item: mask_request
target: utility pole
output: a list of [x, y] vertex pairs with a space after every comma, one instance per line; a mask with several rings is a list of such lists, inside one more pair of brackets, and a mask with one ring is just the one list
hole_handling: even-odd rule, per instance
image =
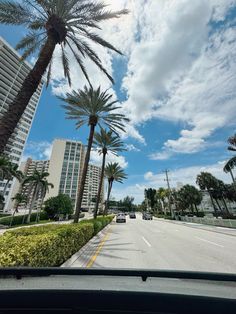
[[166, 175], [166, 179], [163, 179], [167, 182], [168, 192], [169, 192], [168, 195], [168, 204], [169, 210], [171, 214], [172, 218], [174, 218], [174, 214], [172, 210], [170, 202], [171, 194], [171, 190], [169, 180], [169, 175], [168, 177], [169, 170], [165, 169], [167, 170], [163, 171], [165, 174]]

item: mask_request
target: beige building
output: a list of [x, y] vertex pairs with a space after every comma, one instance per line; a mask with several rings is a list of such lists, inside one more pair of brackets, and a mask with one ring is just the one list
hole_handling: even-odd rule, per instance
[[[24, 176], [29, 176], [33, 175], [34, 171], [36, 170], [39, 172], [48, 172], [49, 166], [49, 160], [44, 161], [42, 160], [33, 160], [29, 157], [26, 161], [21, 163], [20, 166], [20, 170], [23, 172]], [[30, 186], [29, 185], [25, 185], [23, 189], [18, 181], [16, 181], [13, 187], [12, 191], [8, 205], [7, 210], [11, 210], [14, 206], [14, 202], [11, 199], [15, 194], [19, 192], [24, 194], [28, 196], [28, 201], [27, 206], [23, 206], [19, 208], [22, 209], [27, 209], [31, 206], [33, 195], [33, 191], [30, 190]], [[44, 200], [44, 196], [40, 190], [35, 203], [33, 210], [37, 210], [37, 209], [41, 208], [42, 205]]]
[[[28, 62], [20, 62], [20, 55], [0, 36], [0, 117], [3, 116], [14, 99], [22, 85], [22, 84], [32, 67]], [[41, 94], [43, 85], [43, 83], [40, 83], [38, 88], [32, 97], [14, 132], [10, 138], [6, 147], [5, 152], [10, 157], [13, 162], [19, 165], [21, 160], [22, 155], [31, 127]], [[10, 198], [11, 198], [14, 181], [9, 183], [4, 195], [5, 199], [5, 209], [9, 207]], [[0, 193], [4, 191], [6, 181], [0, 183]]]
[[[101, 176], [101, 167], [96, 166], [91, 164], [89, 164], [86, 180], [82, 204], [82, 208], [88, 208], [90, 211], [94, 209], [95, 205], [94, 199], [96, 198], [98, 190], [100, 178]], [[101, 198], [103, 201], [104, 197], [104, 187], [103, 185]]]
[[[45, 199], [56, 196], [60, 193], [67, 194], [72, 200], [75, 209], [77, 196], [78, 196], [79, 187], [83, 166], [86, 150], [85, 146], [81, 142], [61, 139], [56, 139], [53, 144], [48, 173], [49, 173], [48, 181], [54, 185], [54, 188], [50, 190]], [[81, 207], [91, 209], [95, 206], [92, 200], [97, 194], [99, 181], [99, 177], [101, 172], [100, 168], [92, 165], [89, 165], [88, 173], [86, 181], [84, 195]], [[102, 195], [103, 198], [103, 192]]]

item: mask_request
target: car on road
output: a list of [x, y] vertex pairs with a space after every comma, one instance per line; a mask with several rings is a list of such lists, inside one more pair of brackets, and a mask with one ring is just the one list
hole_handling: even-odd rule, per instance
[[121, 214], [117, 214], [116, 219], [116, 223], [126, 223], [126, 217], [124, 213], [119, 213]]
[[129, 215], [129, 218], [132, 219], [136, 219], [136, 214], [133, 212], [132, 211]]
[[142, 215], [143, 220], [153, 220], [153, 217], [151, 213], [143, 213], [143, 217]]

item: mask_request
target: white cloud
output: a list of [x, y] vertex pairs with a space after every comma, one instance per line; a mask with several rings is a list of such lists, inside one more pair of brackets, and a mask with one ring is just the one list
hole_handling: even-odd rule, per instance
[[[224, 173], [223, 168], [225, 161], [220, 161], [220, 162], [210, 165], [202, 166], [200, 165], [170, 170], [169, 174], [170, 182], [172, 187], [176, 187], [176, 186], [178, 182], [182, 182], [183, 184], [187, 184], [196, 185], [196, 179], [197, 175], [201, 172], [209, 172], [213, 175], [219, 179], [223, 180], [224, 182], [231, 183], [231, 178], [228, 174]], [[165, 173], [155, 174], [152, 171], [148, 172], [144, 175], [144, 179], [147, 181], [147, 185], [150, 185], [150, 187], [155, 187], [157, 188], [161, 186], [165, 186], [166, 182], [164, 181], [165, 177]]]
[[52, 147], [52, 143], [51, 143], [47, 141], [42, 141], [38, 142], [34, 141], [31, 141], [27, 143], [25, 151], [24, 150], [23, 160], [26, 160], [27, 158], [31, 158], [34, 160], [49, 160], [51, 155]]
[[205, 148], [207, 139], [218, 129], [233, 122], [236, 116], [236, 110], [234, 104], [236, 85], [236, 35], [233, 29], [225, 22], [225, 28], [213, 32], [209, 38], [210, 22], [212, 18], [216, 21], [222, 20], [229, 8], [236, 4], [236, 1], [206, 0], [192, 1], [191, 3], [187, 0], [176, 1], [170, 0], [150, 1], [143, 5], [139, 20], [143, 20], [140, 37], [140, 41], [135, 44], [131, 53], [128, 64], [128, 72], [123, 81], [123, 87], [127, 91], [128, 99], [125, 104], [125, 111], [129, 113], [134, 126], [155, 118], [186, 124], [178, 139], [168, 139], [163, 147], [164, 152], [157, 152], [156, 159], [165, 159], [175, 153], [193, 153]]
[[172, 153], [167, 151], [164, 151], [155, 153], [149, 155], [149, 158], [152, 160], [166, 160], [170, 158], [172, 154], [170, 154]]
[[140, 152], [141, 150], [132, 144], [126, 144], [125, 146], [128, 152], [129, 151]]
[[[128, 167], [128, 163], [125, 158], [124, 156], [117, 156], [113, 154], [109, 153], [111, 154], [108, 153], [106, 157], [106, 164], [110, 162], [115, 162], [119, 163], [119, 164], [122, 168], [126, 168]], [[90, 159], [90, 163], [100, 166], [101, 166], [102, 162], [102, 154], [101, 156], [98, 152], [98, 150], [92, 150], [91, 152]]]
[[[105, 0], [111, 9], [118, 10], [125, 8], [130, 9], [130, 14], [118, 19], [103, 22], [101, 35], [125, 53], [123, 60], [127, 60], [127, 72], [123, 80], [123, 88], [127, 94], [123, 112], [132, 120], [126, 127], [127, 133], [122, 134], [122, 138], [131, 137], [143, 144], [146, 144], [145, 139], [136, 128], [151, 119], [161, 119], [176, 122], [182, 122], [185, 126], [177, 139], [170, 138], [163, 146], [163, 151], [157, 153], [157, 158], [162, 159], [175, 153], [193, 153], [203, 149], [206, 145], [207, 139], [219, 128], [234, 121], [236, 114], [236, 110], [233, 101], [236, 82], [235, 77], [235, 67], [236, 35], [226, 22], [225, 27], [212, 34], [209, 39], [210, 21], [223, 21], [228, 10], [236, 4], [236, 0], [197, 0], [193, 1], [185, 0], [119, 0], [115, 1]], [[54, 59], [53, 76], [53, 91], [56, 95], [71, 90], [63, 78], [63, 73], [59, 63], [59, 51]], [[85, 64], [93, 84], [107, 88], [111, 86], [107, 78], [87, 59]], [[71, 58], [71, 63], [72, 88], [77, 89], [83, 87], [86, 82], [75, 61]], [[111, 53], [96, 44], [96, 51], [111, 74], [113, 73], [113, 57], [121, 58], [116, 54]]]

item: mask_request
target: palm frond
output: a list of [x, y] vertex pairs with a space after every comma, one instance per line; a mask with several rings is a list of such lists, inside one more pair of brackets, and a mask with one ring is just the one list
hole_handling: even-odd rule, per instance
[[0, 23], [4, 24], [8, 24], [17, 25], [26, 24], [31, 22], [31, 19], [35, 18], [35, 15], [25, 6], [13, 1], [1, 1], [0, 4]]
[[70, 75], [69, 62], [66, 54], [62, 45], [61, 46], [61, 53], [62, 63], [64, 71], [64, 75], [68, 80], [69, 86], [71, 86], [71, 80]]
[[229, 172], [234, 168], [236, 167], [236, 156], [232, 157], [225, 165], [223, 169], [224, 171], [224, 172], [228, 173]]

